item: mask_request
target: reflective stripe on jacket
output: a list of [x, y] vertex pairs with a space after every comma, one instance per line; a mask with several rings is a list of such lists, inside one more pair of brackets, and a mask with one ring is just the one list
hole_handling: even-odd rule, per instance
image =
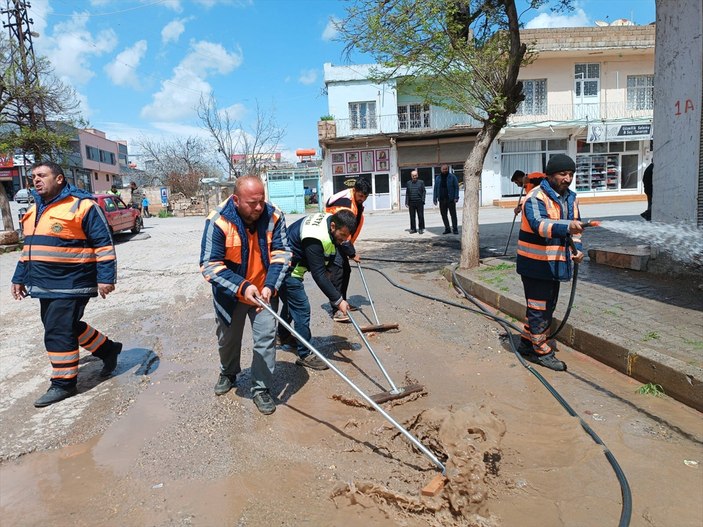
[[96, 297], [98, 292], [97, 283], [112, 284], [116, 283], [116, 255], [107, 221], [102, 210], [86, 191], [66, 185], [57, 197], [45, 204], [40, 199], [29, 210], [22, 219], [25, 238], [23, 250], [11, 283], [24, 284], [31, 297], [39, 298]]
[[[575, 192], [570, 191], [562, 201], [545, 178], [539, 186], [533, 189], [525, 198], [518, 242], [517, 259], [517, 272], [522, 275], [545, 280], [568, 281], [572, 274], [571, 252], [568, 246], [568, 227], [572, 220], [581, 220]], [[580, 236], [574, 234], [572, 238], [577, 249], [582, 250]]]
[[[215, 310], [220, 319], [228, 325], [231, 323], [231, 315], [238, 301], [237, 295], [243, 295], [250, 283], [247, 279], [249, 254], [248, 232], [244, 223], [239, 214], [231, 196], [207, 217], [201, 244], [200, 267], [202, 275], [212, 286]], [[265, 209], [255, 224], [262, 261], [262, 266], [267, 270], [265, 285], [276, 294], [282, 283], [290, 262], [291, 254], [288, 244], [286, 227], [283, 213], [273, 205], [266, 203]]]
[[[336, 247], [329, 233], [329, 224], [328, 219], [332, 215], [328, 213], [317, 213], [308, 216], [301, 220], [299, 232], [291, 233], [291, 243], [294, 253], [294, 262], [295, 266], [292, 272], [292, 276], [302, 279], [304, 275], [308, 270], [302, 247], [303, 240], [308, 239], [314, 239], [319, 241], [322, 245], [324, 256], [326, 266], [334, 260], [336, 253]], [[297, 254], [296, 247], [299, 247], [300, 254]]]
[[354, 198], [354, 189], [351, 188], [337, 193], [327, 200], [325, 212], [330, 214], [334, 214], [338, 211], [344, 209], [351, 210], [355, 216], [357, 221], [356, 229], [351, 234], [350, 240], [353, 244], [358, 237], [362, 229], [364, 221], [363, 210], [364, 212], [364, 207], [357, 204]]

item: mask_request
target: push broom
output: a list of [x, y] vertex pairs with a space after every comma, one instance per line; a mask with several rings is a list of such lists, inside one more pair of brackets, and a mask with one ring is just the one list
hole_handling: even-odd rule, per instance
[[376, 324], [372, 325], [364, 326], [360, 328], [355, 324], [355, 327], [362, 332], [376, 332], [400, 328], [398, 324], [381, 324], [378, 316], [366, 281], [360, 263], [357, 261], [357, 266], [372, 309]]

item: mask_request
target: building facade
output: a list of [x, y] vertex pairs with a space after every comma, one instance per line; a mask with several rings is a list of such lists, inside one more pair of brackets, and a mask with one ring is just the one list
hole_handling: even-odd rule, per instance
[[[535, 60], [521, 70], [525, 100], [491, 147], [482, 172], [480, 203], [486, 205], [514, 202], [520, 190], [509, 181], [515, 170], [542, 171], [550, 155], [566, 152], [577, 161], [577, 171], [573, 187], [584, 199], [642, 199], [641, 175], [651, 159], [655, 27], [651, 25], [523, 30], [520, 37], [537, 55]], [[454, 114], [445, 109], [426, 104], [414, 94], [411, 81], [401, 77], [379, 85], [368, 81], [373, 65], [339, 67], [325, 64], [325, 75], [329, 112], [335, 120], [318, 122], [318, 135], [323, 151], [323, 195], [327, 196], [363, 176], [371, 180], [373, 193], [368, 202], [371, 209], [399, 208], [404, 201], [404, 186], [414, 168], [430, 188], [441, 164], [449, 164], [461, 182], [465, 162], [481, 125], [465, 115]]]

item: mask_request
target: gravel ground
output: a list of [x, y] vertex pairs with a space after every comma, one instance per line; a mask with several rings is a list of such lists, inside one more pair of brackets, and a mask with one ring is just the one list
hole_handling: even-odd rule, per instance
[[[156, 526], [383, 525], [615, 525], [621, 509], [620, 487], [601, 450], [510, 353], [503, 331], [495, 323], [449, 306], [400, 291], [373, 270], [364, 272], [382, 323], [399, 323], [400, 331], [369, 334], [369, 341], [396, 384], [421, 383], [426, 392], [383, 407], [447, 465], [448, 485], [436, 498], [421, 497], [419, 490], [437, 474], [436, 467], [377, 413], [357, 404], [361, 398], [332, 371], [316, 372], [297, 367], [290, 349], [278, 350], [275, 386], [277, 410], [272, 416], [259, 415], [249, 396], [250, 334], [244, 334], [243, 372], [234, 391], [217, 398], [213, 392], [218, 366], [211, 295], [197, 265], [203, 218], [151, 219], [141, 235], [117, 235], [119, 282], [112, 296], [90, 301], [85, 320], [124, 344], [115, 377], [99, 380], [100, 362], [85, 356], [80, 367], [79, 396], [39, 411], [31, 404], [48, 386], [49, 365], [44, 353], [37, 301], [11, 302], [8, 282], [19, 254], [0, 254], [2, 326], [0, 330], [0, 513], [6, 525], [152, 525]], [[638, 396], [632, 381], [574, 351], [564, 350], [570, 373], [541, 372], [604, 440], [628, 476], [634, 498], [632, 525], [697, 526], [703, 516], [701, 467], [703, 446], [699, 414], [669, 399]], [[440, 298], [460, 301], [439, 273], [440, 261], [458, 260], [458, 237], [437, 235], [441, 221], [430, 212], [425, 236], [405, 234], [406, 215], [370, 214], [359, 247], [362, 257], [400, 284]], [[307, 282], [313, 308], [312, 343], [367, 394], [388, 390], [388, 385], [351, 325], [333, 323], [313, 282]], [[372, 310], [355, 271], [349, 298], [363, 308], [355, 317], [363, 325], [371, 322]]]

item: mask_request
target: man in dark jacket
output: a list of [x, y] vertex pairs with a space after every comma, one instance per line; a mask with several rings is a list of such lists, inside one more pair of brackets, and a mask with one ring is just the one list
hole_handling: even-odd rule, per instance
[[[563, 153], [551, 157], [546, 168], [546, 178], [526, 198], [523, 204], [523, 214], [518, 243], [517, 260], [517, 272], [521, 275], [526, 299], [526, 320], [519, 350], [526, 359], [556, 371], [566, 371], [566, 364], [556, 358], [553, 343], [548, 341], [548, 336], [558, 298], [560, 282], [570, 280], [572, 275], [572, 262], [580, 263], [584, 258], [580, 237], [583, 230], [575, 192], [569, 190], [576, 167], [574, 161]], [[577, 252], [572, 255], [568, 244], [571, 237]]]
[[[311, 338], [310, 323], [310, 305], [303, 283], [305, 273], [309, 270], [316, 284], [329, 300], [331, 305], [346, 317], [349, 309], [348, 303], [329, 277], [328, 268], [333, 264], [340, 247], [349, 237], [356, 227], [356, 219], [353, 212], [346, 208], [340, 210], [334, 214], [318, 213], [307, 216], [293, 223], [288, 230], [288, 238], [292, 252], [291, 271], [287, 274], [281, 293], [283, 303], [282, 318], [293, 321], [295, 331], [302, 337], [309, 342]], [[299, 341], [297, 347], [298, 358], [295, 364], [317, 370], [325, 370], [328, 366], [311, 352]], [[284, 343], [290, 340], [290, 333], [280, 325], [278, 332], [280, 341]]]
[[25, 240], [23, 250], [12, 280], [12, 295], [18, 301], [29, 295], [40, 300], [41, 318], [45, 330], [44, 343], [52, 366], [51, 385], [47, 392], [34, 403], [34, 407], [45, 407], [77, 394], [79, 346], [103, 360], [100, 377], [108, 377], [115, 368], [122, 344], [111, 340], [81, 320], [90, 298], [100, 295], [103, 299], [116, 288], [116, 256], [108, 225], [102, 210], [89, 193], [69, 185], [60, 166], [51, 162], [39, 162], [32, 167], [35, 204], [22, 219]]
[[241, 344], [246, 318], [250, 320], [254, 344], [251, 368], [252, 382], [251, 392], [257, 409], [265, 415], [275, 412], [275, 403], [270, 392], [275, 363], [276, 318], [260, 306], [256, 299], [272, 304], [273, 310], [277, 308], [275, 297], [282, 285], [291, 255], [287, 242], [285, 219], [282, 212], [265, 201], [264, 185], [257, 176], [243, 176], [236, 181], [234, 193], [208, 217], [202, 240], [200, 262], [202, 274], [212, 287], [216, 317], [220, 364], [220, 374], [215, 387], [215, 395], [224, 395], [234, 386], [240, 367]]
[[424, 212], [424, 206], [426, 194], [426, 190], [423, 181], [419, 180], [417, 169], [411, 172], [411, 179], [407, 182], [406, 187], [405, 204], [408, 208], [410, 217], [410, 233], [413, 234], [417, 232], [416, 227], [416, 215], [417, 217], [417, 225], [419, 225], [419, 233], [423, 234], [425, 229]]
[[[440, 175], [436, 176], [433, 188], [433, 202], [436, 206], [439, 203], [440, 212], [445, 229], [443, 234], [448, 234], [451, 232], [458, 235], [458, 228], [456, 208], [456, 204], [459, 198], [459, 192], [458, 181], [455, 175], [449, 171], [448, 165], [442, 165]], [[448, 216], [448, 211], [451, 216], [452, 224], [452, 230], [450, 231]]]

